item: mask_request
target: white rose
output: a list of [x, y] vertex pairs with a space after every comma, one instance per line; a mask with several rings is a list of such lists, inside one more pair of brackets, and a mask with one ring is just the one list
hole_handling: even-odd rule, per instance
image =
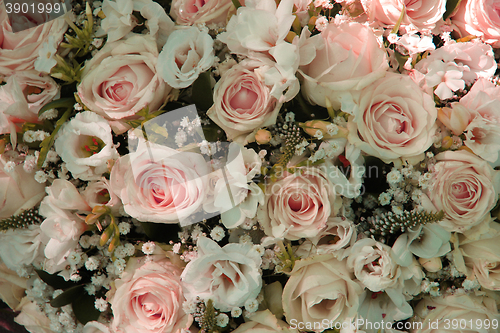
[[157, 69], [161, 78], [172, 87], [177, 89], [189, 87], [198, 77], [203, 72], [207, 70], [212, 66], [214, 59], [213, 39], [207, 32], [201, 31], [195, 27], [188, 27], [186, 28], [177, 30], [171, 33], [167, 41], [159, 55]]
[[170, 14], [176, 21], [177, 24], [182, 25], [189, 25], [219, 23], [225, 23], [228, 13], [233, 7], [232, 0], [221, 0], [197, 2], [196, 0], [174, 0], [171, 5]]
[[7, 173], [4, 168], [5, 168], [6, 161], [0, 157], [0, 220], [7, 218], [13, 215], [18, 214], [24, 209], [30, 209], [40, 202], [45, 195], [45, 185], [37, 182], [32, 174], [24, 172], [22, 165], [17, 165], [13, 171]]
[[293, 270], [283, 290], [283, 307], [288, 323], [292, 325], [294, 321], [308, 323], [312, 326], [309, 330], [319, 331], [316, 323], [322, 323], [323, 319], [341, 323], [358, 312], [359, 298], [363, 290], [360, 285], [355, 281], [352, 273], [346, 266], [345, 261], [338, 261], [331, 253], [312, 257], [295, 262]]
[[19, 304], [21, 302], [27, 288], [27, 279], [19, 277], [17, 273], [9, 269], [5, 264], [0, 261], [0, 299], [7, 304], [10, 308], [15, 309]]
[[114, 145], [110, 127], [107, 121], [99, 115], [89, 111], [79, 113], [71, 120], [62, 127], [61, 133], [56, 140], [54, 145], [57, 152], [65, 163], [68, 170], [72, 173], [73, 177], [85, 180], [95, 180], [100, 179], [101, 175], [108, 170], [108, 161], [119, 157]]
[[49, 327], [51, 327], [51, 322], [45, 313], [41, 311], [37, 304], [29, 299], [29, 297], [24, 297], [21, 302], [17, 309], [17, 310], [21, 312], [14, 320], [17, 323], [24, 326], [29, 332], [34, 333], [53, 333], [53, 330]]
[[298, 333], [297, 329], [290, 328], [288, 324], [282, 320], [278, 319], [268, 310], [263, 310], [265, 311], [260, 311], [250, 314], [247, 321], [239, 326], [233, 333], [254, 333], [273, 332], [294, 333]]
[[43, 242], [42, 237], [41, 230], [39, 225], [31, 225], [25, 229], [10, 229], [0, 234], [0, 257], [8, 268], [15, 271], [26, 265], [31, 265], [40, 254], [40, 246]]
[[[495, 300], [487, 296], [477, 296], [473, 294], [459, 295], [448, 294], [450, 295], [435, 297], [426, 297], [419, 302], [415, 308], [415, 315], [412, 319], [413, 322], [422, 323], [420, 327], [416, 326], [409, 332], [414, 333], [439, 333], [486, 332], [491, 333], [498, 332], [498, 325], [495, 329], [492, 320], [500, 321], [500, 317]], [[458, 323], [458, 327], [453, 329], [453, 320]], [[460, 328], [465, 326], [465, 329]], [[489, 323], [488, 327], [485, 325]]]
[[262, 279], [260, 270], [261, 256], [254, 250], [250, 244], [240, 244], [230, 243], [221, 248], [217, 243], [205, 237], [200, 237], [198, 241], [198, 257], [189, 263], [183, 271], [181, 278], [186, 290], [186, 298], [193, 300], [198, 296], [203, 300], [212, 299], [215, 307], [223, 312], [230, 311], [235, 307], [245, 306], [245, 301], [255, 299], [258, 295], [262, 286]]
[[351, 248], [351, 253], [347, 259], [347, 266], [354, 271], [356, 278], [365, 286], [370, 290], [376, 292], [384, 290], [388, 288], [395, 287], [401, 274], [401, 268], [396, 263], [391, 256], [391, 248], [386, 245], [369, 238], [358, 240]]

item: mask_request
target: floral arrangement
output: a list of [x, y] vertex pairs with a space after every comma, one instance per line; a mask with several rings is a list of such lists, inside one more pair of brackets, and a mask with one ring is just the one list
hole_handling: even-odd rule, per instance
[[500, 0], [171, 0], [111, 0], [67, 3], [66, 13], [55, 18], [47, 13], [49, 1], [35, 14], [4, 0], [0, 12], [0, 298], [19, 314], [14, 320], [31, 332], [135, 333], [296, 332], [498, 332], [500, 295], [500, 231], [498, 201], [500, 186], [500, 90], [497, 64], [500, 57]]

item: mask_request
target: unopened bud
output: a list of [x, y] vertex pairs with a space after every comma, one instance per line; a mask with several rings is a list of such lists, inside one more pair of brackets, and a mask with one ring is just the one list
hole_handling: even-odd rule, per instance
[[449, 136], [447, 136], [443, 138], [442, 143], [441, 145], [443, 149], [449, 149], [453, 144], [453, 139]]
[[272, 138], [272, 135], [270, 131], [264, 129], [260, 129], [256, 132], [255, 137], [255, 139], [258, 144], [265, 144], [269, 143]]
[[441, 270], [442, 268], [442, 262], [440, 258], [441, 257], [436, 257], [428, 259], [426, 258], [421, 258], [419, 259], [419, 263], [429, 272], [436, 272]]

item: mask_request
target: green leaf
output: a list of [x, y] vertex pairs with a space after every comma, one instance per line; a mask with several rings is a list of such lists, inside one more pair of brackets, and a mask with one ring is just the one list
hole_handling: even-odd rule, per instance
[[51, 102], [43, 106], [38, 113], [38, 116], [42, 115], [44, 112], [52, 109], [63, 108], [72, 108], [75, 103], [75, 99], [71, 97], [72, 98], [62, 98]]
[[51, 135], [43, 140], [40, 145], [40, 152], [37, 164], [38, 167], [41, 168], [51, 147], [53, 146], [55, 139], [55, 137], [58, 132], [62, 126], [67, 120], [70, 116], [72, 111], [72, 105], [70, 108], [69, 106], [61, 117], [56, 123], [56, 126]]
[[56, 275], [59, 273], [51, 274], [50, 274], [45, 271], [41, 270], [37, 270], [35, 269], [36, 272], [40, 278], [41, 279], [47, 284], [56, 289], [67, 289], [75, 286], [76, 284], [75, 282], [69, 281], [65, 281], [63, 277]]
[[88, 322], [97, 320], [100, 316], [100, 312], [95, 308], [95, 297], [91, 296], [84, 292], [72, 303], [72, 307], [75, 315], [78, 321], [84, 325]]
[[213, 104], [213, 96], [211, 84], [211, 78], [210, 73], [208, 70], [207, 72], [201, 73], [198, 78], [193, 84], [192, 91], [192, 100], [195, 105], [200, 109], [205, 111], [209, 109]]
[[239, 1], [240, 0], [232, 0], [233, 4], [237, 10], [239, 7], [241, 7], [241, 5]]
[[449, 18], [455, 11], [457, 9], [461, 2], [461, 0], [448, 0], [446, 4], [446, 11], [443, 16], [444, 21], [445, 20]]
[[82, 294], [87, 292], [84, 289], [84, 285], [78, 285], [68, 289], [58, 296], [52, 300], [50, 302], [51, 306], [54, 307], [61, 307], [63, 306], [72, 303], [76, 299]]
[[403, 69], [406, 62], [409, 57], [410, 56], [404, 55], [396, 51], [394, 53], [395, 57], [398, 62], [399, 66], [400, 71], [401, 70]]

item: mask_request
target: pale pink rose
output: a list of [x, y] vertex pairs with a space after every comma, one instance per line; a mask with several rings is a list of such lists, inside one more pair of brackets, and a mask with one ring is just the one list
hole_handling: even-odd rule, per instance
[[218, 23], [225, 23], [230, 9], [234, 7], [231, 0], [210, 0], [206, 1], [202, 0], [173, 0], [171, 5], [170, 14], [179, 25], [189, 25]]
[[440, 0], [436, 1], [432, 0], [367, 0], [362, 2], [363, 6], [369, 17], [370, 21], [375, 22], [383, 26], [393, 26], [397, 23], [405, 6], [406, 11], [403, 19], [401, 23], [402, 26], [409, 25], [413, 25], [419, 30], [429, 30], [433, 28], [437, 22], [441, 20], [446, 10], [446, 0]]
[[249, 244], [230, 243], [222, 247], [212, 240], [202, 236], [197, 240], [198, 256], [187, 265], [182, 274], [182, 279], [187, 299], [192, 301], [199, 297], [204, 300], [212, 299], [214, 307], [224, 312], [230, 311], [235, 307], [243, 307], [246, 301], [255, 299], [259, 295], [262, 285], [262, 278], [260, 268], [262, 259], [259, 253]]
[[121, 157], [114, 165], [110, 177], [111, 187], [114, 193], [119, 196], [124, 206], [125, 212], [138, 220], [146, 222], [177, 223], [187, 218], [198, 211], [203, 205], [208, 187], [208, 180], [206, 176], [209, 170], [206, 162], [200, 154], [188, 152], [180, 152], [167, 147], [141, 141], [137, 151]]
[[19, 305], [16, 310], [22, 312], [14, 319], [16, 323], [24, 326], [29, 332], [42, 333], [53, 333], [53, 330], [49, 327], [51, 327], [51, 322], [45, 313], [41, 311], [38, 305], [28, 297], [24, 297]]
[[346, 266], [345, 261], [340, 261], [330, 254], [312, 256], [296, 262], [288, 280], [283, 290], [283, 297], [282, 304], [287, 321], [291, 326], [294, 322], [309, 323], [312, 327], [307, 329], [321, 332], [325, 329], [321, 324], [318, 330], [318, 321], [320, 325], [327, 317], [328, 321], [341, 322], [357, 314], [359, 305], [359, 298], [363, 291], [362, 287], [356, 282], [353, 274]]
[[[436, 297], [424, 297], [414, 308], [415, 316], [412, 321], [420, 324], [412, 326], [411, 333], [440, 333], [445, 332], [450, 333], [477, 332], [494, 333], [498, 332], [498, 325], [496, 329], [493, 320], [499, 321], [500, 319], [495, 299], [493, 295], [476, 296], [472, 293], [466, 294], [461, 294], [457, 293]], [[454, 321], [458, 323], [457, 328], [452, 327]]]
[[20, 305], [20, 301], [24, 300], [25, 291], [28, 287], [27, 282], [29, 281], [25, 278], [19, 277], [16, 272], [7, 268], [5, 264], [0, 261], [0, 299], [13, 309]]
[[[49, 21], [45, 15], [34, 14], [19, 15], [15, 14], [12, 16], [17, 19], [12, 22], [18, 32], [14, 32], [8, 18], [7, 11], [4, 9], [0, 13], [0, 75], [9, 75], [17, 71], [21, 71], [34, 69], [34, 65], [44, 44], [48, 41], [49, 36], [53, 36], [57, 45], [60, 43], [67, 28], [67, 24], [63, 18], [59, 18]], [[34, 27], [39, 22], [43, 22], [48, 20], [48, 22]], [[4, 4], [0, 2], [0, 6], [4, 8]]]
[[228, 139], [244, 144], [255, 139], [255, 135], [254, 131], [262, 127], [274, 125], [281, 105], [276, 99], [270, 95], [271, 88], [265, 84], [256, 71], [256, 64], [248, 61], [234, 66], [225, 73], [215, 86], [214, 91], [214, 103], [207, 113], [210, 118], [225, 131]]
[[496, 203], [498, 198], [499, 178], [499, 172], [494, 170], [487, 162], [473, 154], [466, 151], [446, 151], [435, 156], [437, 161], [433, 175], [434, 182], [427, 194], [437, 210], [443, 210], [446, 216], [439, 224], [449, 231], [463, 232], [482, 222]]
[[[192, 322], [192, 317], [184, 313], [182, 305], [185, 300], [180, 279], [181, 269], [166, 259], [148, 262], [143, 259], [131, 258], [126, 270], [121, 278], [115, 281], [116, 291], [110, 300], [113, 316], [111, 327], [117, 332], [158, 333], [180, 333], [184, 329], [188, 329]], [[136, 262], [131, 265], [130, 261]]]
[[285, 322], [279, 319], [270, 311], [267, 309], [263, 311], [258, 311], [249, 315], [248, 321], [240, 325], [233, 333], [254, 333], [273, 332], [292, 333], [296, 333], [299, 331], [295, 328], [292, 328]]
[[348, 141], [366, 153], [388, 161], [402, 157], [409, 157], [416, 156], [424, 152], [433, 144], [432, 136], [437, 127], [435, 123], [437, 116], [437, 111], [432, 97], [421, 91], [417, 85], [408, 76], [391, 73], [362, 90], [357, 105], [358, 109], [354, 116], [349, 116], [348, 127]]
[[20, 213], [22, 209], [29, 209], [33, 207], [41, 201], [45, 195], [45, 185], [37, 182], [34, 178], [34, 174], [31, 174], [24, 171], [22, 165], [17, 165], [12, 172], [5, 172], [5, 167], [6, 161], [0, 156], [0, 220], [7, 218], [15, 214]]
[[43, 106], [54, 99], [59, 98], [59, 87], [55, 81], [49, 76], [41, 76], [35, 70], [31, 71], [16, 72], [7, 78], [6, 84], [0, 87], [0, 134], [13, 133], [20, 130], [22, 126], [25, 122], [39, 123], [38, 112]]
[[464, 0], [460, 2], [458, 11], [452, 18], [452, 22], [459, 27], [463, 36], [472, 35], [479, 36], [483, 42], [490, 44], [495, 48], [500, 47], [500, 0]]
[[328, 219], [331, 215], [336, 213], [340, 207], [340, 198], [335, 191], [334, 185], [329, 181], [325, 172], [316, 168], [300, 168], [293, 174], [286, 172], [281, 179], [268, 185], [265, 191], [267, 204], [259, 206], [258, 219], [268, 236], [293, 240], [315, 236], [326, 227]]
[[134, 35], [128, 39], [106, 44], [95, 56], [86, 63], [82, 75], [82, 80], [77, 88], [78, 96], [83, 104], [90, 110], [100, 115], [109, 121], [114, 132], [120, 134], [131, 127], [126, 124], [127, 120], [137, 119], [136, 113], [148, 106], [150, 112], [156, 111], [166, 99], [171, 88], [158, 76], [156, 69], [158, 58], [158, 50], [155, 40], [150, 36]]
[[472, 280], [476, 278], [483, 288], [500, 291], [500, 223], [493, 222], [484, 224], [488, 226], [481, 235], [477, 236], [468, 231], [458, 237], [459, 250], [459, 254], [463, 256], [464, 263], [467, 270], [467, 277]]
[[311, 61], [306, 64], [301, 62], [300, 72], [303, 78], [302, 88], [305, 96], [313, 103], [326, 107], [326, 98], [328, 98], [335, 109], [340, 108], [344, 92], [351, 90], [360, 90], [370, 85], [376, 80], [384, 76], [389, 66], [385, 51], [380, 46], [372, 30], [364, 25], [357, 23], [343, 23], [339, 25], [330, 23], [327, 28], [318, 35], [312, 37], [301, 48], [311, 48], [311, 43], [316, 49], [316, 57], [308, 57]]
[[16, 271], [26, 265], [37, 264], [44, 259], [42, 243], [45, 241], [39, 225], [31, 225], [26, 228], [9, 229], [2, 233], [0, 233], [0, 258], [9, 269]]

